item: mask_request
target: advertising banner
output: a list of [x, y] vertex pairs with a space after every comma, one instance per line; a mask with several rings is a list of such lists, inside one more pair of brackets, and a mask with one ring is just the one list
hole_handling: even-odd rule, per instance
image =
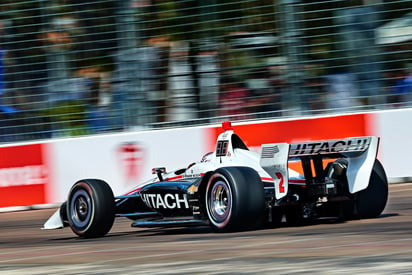
[[43, 154], [43, 144], [31, 144], [29, 145], [23, 145], [7, 147], [0, 147], [0, 207], [7, 207], [27, 205], [42, 204], [46, 203], [46, 186], [49, 182], [49, 178], [48, 176], [49, 170], [46, 164], [46, 160]]

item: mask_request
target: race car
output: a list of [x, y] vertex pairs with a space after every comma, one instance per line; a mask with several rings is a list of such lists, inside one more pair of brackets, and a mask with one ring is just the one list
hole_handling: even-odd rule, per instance
[[69, 226], [76, 235], [85, 238], [102, 237], [110, 231], [116, 217], [125, 217], [131, 219], [133, 227], [153, 227], [202, 226], [207, 225], [221, 232], [253, 229], [265, 225], [279, 225], [284, 222], [293, 225], [304, 224], [322, 218], [332, 218], [342, 220], [378, 217], [385, 208], [388, 197], [388, 181], [383, 167], [377, 157], [379, 138], [373, 136], [355, 137], [333, 140], [263, 144], [259, 152], [250, 150], [234, 130], [230, 122], [223, 122], [222, 132], [217, 138], [215, 151], [204, 155], [201, 160], [176, 171], [167, 172], [165, 168], [159, 167], [152, 170], [156, 177], [138, 186], [124, 195], [114, 196], [109, 184], [100, 179], [83, 179], [76, 182], [70, 190], [67, 200], [44, 224], [44, 229], [55, 229]]

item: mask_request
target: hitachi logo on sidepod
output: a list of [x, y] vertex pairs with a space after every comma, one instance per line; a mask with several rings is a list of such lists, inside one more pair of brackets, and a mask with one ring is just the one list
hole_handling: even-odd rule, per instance
[[166, 209], [185, 208], [189, 208], [189, 205], [186, 194], [181, 194], [179, 197], [179, 194], [172, 194], [168, 193], [163, 195], [159, 194], [142, 194], [142, 198], [147, 205], [152, 208], [157, 209], [162, 208]]
[[370, 137], [363, 138], [358, 138], [338, 140], [322, 141], [318, 142], [300, 143], [291, 144], [290, 151], [290, 156], [304, 155], [321, 154], [325, 154], [345, 152], [358, 151], [362, 151], [367, 149], [370, 143]]

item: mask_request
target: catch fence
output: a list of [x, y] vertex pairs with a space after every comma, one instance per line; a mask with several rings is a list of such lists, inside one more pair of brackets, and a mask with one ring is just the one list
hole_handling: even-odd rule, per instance
[[227, 120], [250, 120], [301, 116], [408, 107], [412, 104], [412, 8], [410, 1], [358, 0], [353, 1], [325, 0], [136, 0], [3, 0], [0, 6], [0, 143], [135, 130], [206, 124]]

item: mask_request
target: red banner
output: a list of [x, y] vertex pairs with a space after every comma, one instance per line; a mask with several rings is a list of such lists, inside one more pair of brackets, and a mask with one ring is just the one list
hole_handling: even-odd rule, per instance
[[[363, 136], [368, 135], [367, 122], [368, 115], [364, 114], [355, 114], [353, 115], [346, 115], [330, 117], [326, 117], [302, 119], [295, 120], [277, 121], [262, 123], [255, 123], [240, 125], [236, 125], [236, 122], [232, 123], [235, 133], [241, 137], [247, 146], [259, 146], [266, 143], [286, 142], [290, 143], [297, 142], [315, 140], [337, 139], [341, 138]], [[215, 127], [213, 138], [211, 141], [212, 151], [215, 144], [217, 136], [224, 131], [220, 127]]]
[[45, 187], [48, 181], [48, 172], [42, 152], [42, 144], [32, 144], [30, 145], [23, 145], [8, 147], [4, 147], [0, 148], [0, 207], [22, 206], [38, 204], [45, 204]]

